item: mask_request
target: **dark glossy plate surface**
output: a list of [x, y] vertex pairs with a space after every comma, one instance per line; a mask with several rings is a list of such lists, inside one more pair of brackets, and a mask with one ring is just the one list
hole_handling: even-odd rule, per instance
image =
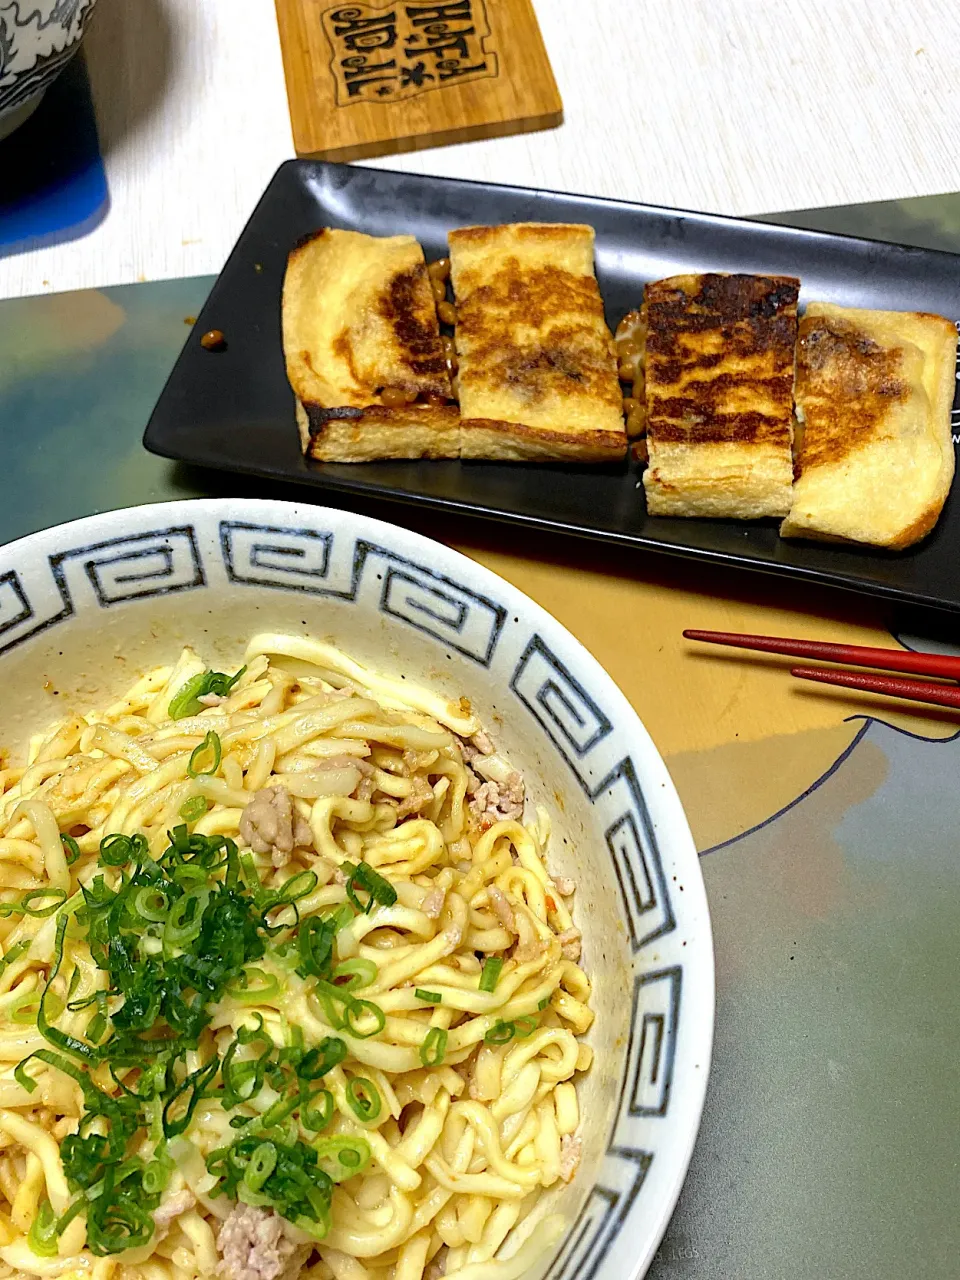
[[[638, 469], [447, 462], [390, 462], [349, 465], [310, 463], [300, 455], [292, 394], [285, 378], [280, 332], [280, 294], [287, 253], [299, 236], [325, 225], [384, 235], [406, 232], [418, 236], [429, 259], [445, 255], [447, 230], [458, 225], [532, 220], [588, 222], [597, 229], [597, 272], [611, 328], [640, 301], [643, 282], [683, 271], [707, 270], [788, 273], [802, 278], [801, 305], [812, 298], [850, 306], [929, 311], [960, 319], [960, 256], [759, 223], [524, 189], [293, 160], [276, 173], [212, 291], [153, 413], [143, 439], [148, 449], [168, 457], [204, 466], [534, 525], [656, 550], [710, 559], [952, 609], [960, 609], [960, 498], [955, 489], [933, 534], [917, 547], [899, 554], [781, 541], [774, 521], [757, 523], [647, 518]], [[198, 337], [213, 327], [224, 331], [228, 346], [221, 354], [203, 350]]]

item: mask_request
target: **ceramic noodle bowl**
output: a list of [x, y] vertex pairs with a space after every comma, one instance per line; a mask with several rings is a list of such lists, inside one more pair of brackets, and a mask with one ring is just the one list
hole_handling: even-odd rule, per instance
[[0, 140], [26, 120], [38, 106], [45, 91], [77, 50], [96, 0], [0, 0]]
[[698, 1129], [710, 1061], [714, 1013], [714, 968], [709, 916], [694, 843], [667, 770], [632, 707], [591, 655], [545, 611], [500, 578], [454, 551], [413, 533], [349, 512], [276, 501], [202, 500], [139, 507], [92, 517], [35, 534], [0, 550], [0, 743], [17, 759], [31, 735], [60, 717], [110, 702], [151, 666], [173, 662], [188, 643], [216, 670], [236, 671], [249, 638], [263, 631], [315, 636], [392, 679], [406, 678], [453, 700], [465, 697], [504, 755], [525, 777], [528, 817], [538, 803], [549, 809], [553, 830], [546, 856], [551, 873], [575, 879], [574, 921], [583, 933], [582, 966], [592, 981], [595, 1020], [585, 1038], [596, 1054], [591, 1070], [577, 1078], [583, 1154], [574, 1180], [543, 1193], [534, 1213], [562, 1215], [566, 1227], [553, 1249], [529, 1274], [530, 1280], [636, 1280], [648, 1267], [676, 1202]]

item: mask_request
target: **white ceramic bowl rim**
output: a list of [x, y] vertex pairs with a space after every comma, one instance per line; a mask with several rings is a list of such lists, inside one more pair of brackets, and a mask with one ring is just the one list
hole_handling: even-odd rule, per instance
[[583, 1194], [580, 1212], [546, 1272], [550, 1280], [630, 1280], [644, 1273], [666, 1228], [690, 1160], [703, 1106], [712, 1045], [714, 1013], [714, 968], [708, 909], [695, 846], [669, 775], [635, 711], [594, 658], [549, 614], [499, 577], [457, 552], [412, 532], [350, 512], [272, 500], [199, 499], [125, 509], [46, 529], [0, 548], [0, 654], [18, 651], [80, 613], [212, 587], [272, 589], [361, 604], [450, 648], [481, 669], [503, 660], [511, 711], [536, 723], [591, 806], [618, 887], [632, 989], [629, 1031], [615, 1115], [595, 1186]]
[[0, 116], [7, 114], [12, 117], [15, 110], [37, 100], [75, 54], [96, 0], [9, 0], [0, 6]]

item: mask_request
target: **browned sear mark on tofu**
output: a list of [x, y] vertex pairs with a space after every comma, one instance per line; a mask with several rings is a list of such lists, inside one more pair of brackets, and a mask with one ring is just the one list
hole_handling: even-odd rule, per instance
[[[354, 382], [361, 383], [362, 379], [354, 361], [353, 346], [349, 330], [343, 330], [332, 340], [332, 351], [334, 356], [344, 361]], [[302, 354], [308, 365], [314, 372], [318, 373], [311, 361], [309, 351]]]
[[395, 274], [380, 303], [381, 314], [392, 326], [402, 353], [402, 358], [417, 378], [446, 375], [446, 363], [436, 324], [431, 325], [420, 313], [419, 301], [423, 296], [424, 287], [430, 289], [426, 265], [420, 265], [415, 268]]
[[658, 441], [710, 443], [756, 443], [785, 444], [789, 441], [798, 283], [790, 278], [708, 275], [700, 277], [700, 288], [694, 294], [662, 282], [648, 286], [645, 294], [647, 391], [650, 429]]
[[[556, 395], [579, 395], [620, 404], [619, 390], [610, 379], [610, 361], [598, 358], [596, 332], [579, 324], [550, 323], [554, 317], [571, 314], [603, 319], [603, 307], [596, 281], [552, 266], [521, 270], [517, 258], [511, 258], [489, 279], [473, 288], [458, 304], [458, 334], [471, 342], [471, 380], [496, 386], [507, 383], [532, 403]], [[530, 330], [529, 340], [516, 336]]]
[[892, 400], [907, 400], [912, 392], [902, 378], [903, 349], [881, 347], [852, 325], [836, 317], [815, 316], [801, 320], [797, 359], [797, 402], [802, 404], [805, 420], [802, 446], [795, 466], [798, 476], [805, 467], [837, 462], [862, 448], [871, 437], [884, 431]]
[[759, 443], [780, 444], [789, 441], [789, 428], [783, 423], [758, 412], [727, 414], [715, 413], [705, 401], [683, 399], [669, 404], [678, 406], [675, 411], [681, 417], [681, 421], [656, 421], [656, 440], [663, 442], [680, 442], [695, 440], [699, 443]]
[[578, 383], [584, 381], [584, 374], [577, 364], [571, 346], [564, 345], [564, 339], [569, 333], [562, 336], [555, 331], [551, 336], [551, 344], [536, 349], [517, 352], [511, 357], [505, 355], [500, 366], [504, 380], [522, 390], [530, 398], [542, 398], [546, 387], [556, 382], [555, 374]]

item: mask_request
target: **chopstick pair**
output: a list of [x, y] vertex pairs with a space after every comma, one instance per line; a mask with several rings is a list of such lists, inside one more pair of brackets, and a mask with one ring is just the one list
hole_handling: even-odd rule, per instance
[[[960, 680], [960, 657], [915, 653], [906, 651], [817, 641], [690, 629], [683, 632], [685, 639], [784, 655], [927, 676], [956, 682]], [[922, 703], [960, 709], [960, 686], [919, 679], [910, 679], [812, 666], [790, 668], [793, 676], [816, 682], [911, 700]]]

